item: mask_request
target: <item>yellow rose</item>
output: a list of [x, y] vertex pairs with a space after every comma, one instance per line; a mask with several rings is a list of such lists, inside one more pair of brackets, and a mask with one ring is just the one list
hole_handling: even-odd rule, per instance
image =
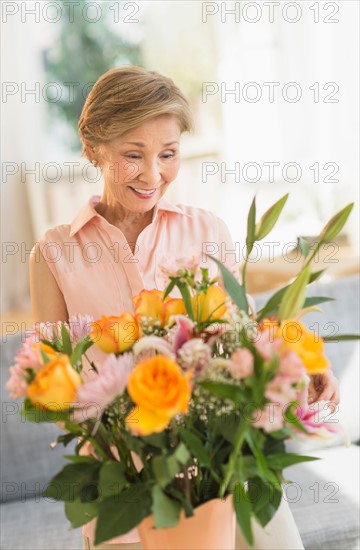
[[119, 316], [102, 316], [101, 319], [91, 324], [92, 329], [90, 333], [90, 337], [97, 346], [103, 351], [107, 353], [119, 353], [131, 348], [140, 337], [138, 324], [135, 318], [129, 312], [125, 312]]
[[324, 342], [322, 338], [312, 331], [309, 331], [307, 327], [297, 320], [284, 320], [278, 329], [276, 336], [283, 338], [283, 346], [297, 353], [306, 368], [308, 374], [311, 375], [322, 373], [326, 371], [330, 368], [330, 364], [324, 353]]
[[167, 325], [172, 315], [181, 314], [186, 314], [185, 306], [182, 299], [175, 299], [168, 296], [163, 303], [163, 292], [156, 289], [150, 290], [142, 290], [139, 295], [135, 296], [133, 299], [135, 310], [135, 315], [137, 318], [144, 316], [150, 319], [150, 324], [153, 325], [157, 320], [161, 328]]
[[69, 408], [71, 404], [76, 398], [76, 389], [82, 382], [80, 376], [70, 364], [68, 355], [58, 354], [50, 361], [43, 366], [38, 372], [35, 378], [28, 388], [28, 397], [33, 404], [49, 410], [64, 410]]
[[127, 424], [132, 431], [139, 435], [146, 435], [156, 432], [161, 432], [166, 428], [172, 418], [177, 414], [187, 412], [191, 393], [191, 387], [190, 383], [191, 373], [183, 375], [177, 363], [165, 355], [158, 355], [152, 358], [141, 361], [129, 375], [128, 384], [128, 391], [131, 398], [137, 406], [128, 416], [126, 420]]
[[214, 286], [209, 287], [206, 293], [202, 292], [193, 297], [192, 300], [196, 320], [200, 316], [199, 322], [203, 322], [209, 320], [223, 317], [227, 311], [227, 307], [223, 304], [227, 298], [226, 292], [219, 286], [212, 285]]

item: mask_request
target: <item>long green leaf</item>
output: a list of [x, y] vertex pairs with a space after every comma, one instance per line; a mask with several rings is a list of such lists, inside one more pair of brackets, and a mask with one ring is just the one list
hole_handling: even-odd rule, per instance
[[77, 528], [87, 523], [97, 516], [99, 504], [97, 501], [91, 502], [83, 502], [79, 499], [72, 501], [65, 501], [65, 514], [67, 518], [70, 522], [72, 528]]
[[182, 440], [183, 440], [187, 447], [191, 452], [199, 461], [199, 463], [210, 468], [211, 468], [211, 462], [210, 457], [207, 452], [200, 438], [196, 434], [184, 428], [180, 430], [180, 436]]
[[335, 238], [338, 235], [345, 224], [349, 216], [354, 205], [354, 203], [350, 203], [341, 210], [330, 219], [322, 230], [319, 238], [320, 242], [328, 242]]
[[65, 325], [65, 324], [62, 323], [61, 327], [61, 331], [62, 343], [63, 353], [67, 354], [70, 357], [72, 354], [72, 347], [69, 332]]
[[255, 239], [256, 212], [256, 200], [255, 195], [249, 211], [247, 222], [246, 249], [247, 247], [247, 256], [249, 256], [251, 252], [254, 245]]
[[321, 338], [325, 341], [323, 342], [328, 342], [347, 341], [358, 340], [360, 339], [360, 335], [356, 334], [340, 334], [342, 335], [326, 336], [321, 336]]
[[178, 524], [181, 508], [181, 504], [177, 501], [166, 496], [162, 489], [157, 485], [155, 485], [152, 490], [152, 511], [154, 515], [154, 519], [155, 527], [159, 529], [172, 527]]
[[306, 265], [294, 281], [288, 287], [281, 301], [278, 314], [280, 320], [290, 319], [303, 307], [306, 297], [306, 287], [309, 282], [311, 271], [310, 265]]
[[115, 462], [109, 462], [104, 464], [100, 470], [99, 483], [98, 487], [100, 496], [101, 498], [105, 498], [110, 496], [119, 494], [123, 490], [126, 485], [126, 479], [124, 473], [124, 467], [121, 463], [113, 461]]
[[270, 233], [276, 223], [287, 200], [289, 194], [287, 193], [266, 211], [256, 225], [255, 232], [255, 240], [259, 241], [261, 240]]
[[237, 521], [248, 543], [252, 546], [254, 542], [253, 534], [251, 524], [251, 506], [250, 501], [243, 485], [239, 483], [235, 486], [234, 495], [234, 505]]
[[210, 258], [217, 264], [221, 272], [225, 289], [234, 303], [236, 304], [239, 309], [248, 313], [249, 307], [246, 294], [243, 286], [239, 284], [233, 274], [227, 269], [225, 265], [221, 263], [218, 259], [212, 256], [206, 255]]
[[135, 484], [126, 489], [116, 496], [107, 497], [100, 503], [95, 535], [95, 546], [108, 540], [124, 534], [134, 528], [146, 517], [151, 514], [151, 510], [152, 500], [149, 488], [142, 483], [140, 484]]
[[187, 312], [191, 320], [195, 320], [194, 310], [193, 307], [189, 290], [187, 285], [181, 281], [177, 281], [176, 284], [178, 287], [181, 293], [184, 303]]
[[239, 386], [235, 386], [231, 384], [221, 382], [217, 382], [209, 380], [199, 382], [199, 385], [220, 398], [229, 399], [236, 402], [240, 401], [243, 397], [243, 390]]
[[[279, 305], [286, 291], [290, 285], [287, 285], [276, 292], [268, 301], [262, 309], [258, 311], [257, 318], [258, 322], [264, 318], [273, 315], [277, 312], [278, 305]], [[309, 284], [310, 284], [320, 277], [324, 270], [320, 270], [320, 271], [312, 273], [309, 280]]]
[[308, 456], [289, 453], [278, 453], [280, 454], [267, 455], [266, 459], [268, 467], [275, 470], [281, 470], [297, 463], [314, 461], [319, 459], [318, 457], [314, 457]]
[[301, 252], [303, 257], [305, 258], [307, 257], [309, 253], [311, 248], [309, 243], [302, 237], [301, 236], [297, 238], [297, 244], [300, 249]]
[[163, 301], [165, 300], [167, 296], [168, 296], [175, 286], [176, 284], [176, 279], [171, 279], [171, 280], [165, 290], [163, 296]]

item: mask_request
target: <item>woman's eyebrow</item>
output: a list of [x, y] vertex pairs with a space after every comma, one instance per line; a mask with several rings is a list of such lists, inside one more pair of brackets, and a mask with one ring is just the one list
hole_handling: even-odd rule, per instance
[[[125, 142], [122, 144], [131, 144], [136, 145], [140, 147], [144, 147], [147, 145], [142, 142], [132, 142], [128, 141], [130, 142]], [[176, 143], [176, 144], [180, 143], [177, 141], [170, 141], [172, 142], [165, 143], [164, 146], [169, 146]]]

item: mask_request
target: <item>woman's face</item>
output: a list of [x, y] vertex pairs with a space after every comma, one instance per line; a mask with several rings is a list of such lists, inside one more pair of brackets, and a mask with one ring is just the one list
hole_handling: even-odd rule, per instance
[[161, 115], [145, 122], [140, 126], [125, 133], [101, 146], [101, 156], [99, 160], [105, 183], [105, 193], [108, 201], [112, 203], [119, 203], [125, 208], [134, 212], [146, 212], [152, 209], [159, 199], [163, 196], [171, 182], [175, 179], [178, 173], [180, 162], [180, 128], [177, 118], [172, 115]]

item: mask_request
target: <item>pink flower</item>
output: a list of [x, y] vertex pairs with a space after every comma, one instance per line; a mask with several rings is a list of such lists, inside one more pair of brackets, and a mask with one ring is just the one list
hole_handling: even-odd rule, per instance
[[29, 331], [26, 339], [15, 358], [15, 364], [9, 368], [10, 377], [5, 386], [10, 393], [11, 397], [16, 399], [17, 398], [26, 396], [28, 384], [27, 379], [27, 373], [26, 369], [38, 370], [43, 366], [38, 348], [39, 339], [35, 331]]
[[300, 394], [299, 392], [297, 401], [299, 403], [294, 412], [309, 433], [305, 434], [296, 429], [293, 425], [292, 428], [300, 437], [310, 437], [329, 438], [331, 434], [341, 433], [342, 429], [339, 424], [339, 421], [333, 413], [332, 409], [326, 401], [313, 402], [310, 406], [308, 403], [308, 383]]
[[[134, 344], [132, 350], [135, 355], [141, 355], [141, 359], [144, 359], [146, 353], [146, 357], [153, 356], [156, 351], [167, 356], [175, 358], [175, 354], [173, 353], [172, 346], [163, 338], [156, 336], [144, 336]], [[151, 353], [151, 355], [148, 354]]]
[[15, 399], [20, 397], [24, 397], [27, 395], [27, 391], [28, 385], [25, 379], [25, 372], [23, 367], [18, 364], [14, 364], [14, 365], [10, 367], [9, 372], [10, 370], [10, 377], [6, 384], [6, 388], [9, 392], [11, 397]]
[[212, 355], [211, 350], [208, 345], [203, 342], [200, 338], [195, 338], [190, 340], [183, 344], [181, 348], [178, 350], [177, 359], [181, 367], [186, 371], [191, 370], [195, 371], [195, 373], [199, 373], [209, 366]]
[[261, 331], [258, 335], [257, 340], [253, 343], [258, 351], [266, 361], [270, 361], [274, 356], [279, 355], [281, 344], [282, 346], [282, 339], [275, 339], [273, 333], [272, 328]]
[[270, 433], [282, 429], [284, 425], [285, 421], [283, 411], [283, 409], [280, 405], [280, 403], [270, 403], [265, 405], [264, 409], [256, 409], [252, 415], [253, 419], [252, 425], [257, 428], [262, 428], [265, 432]]
[[267, 384], [265, 392], [265, 397], [274, 403], [279, 403], [282, 407], [286, 407], [288, 405], [292, 402], [296, 401], [298, 395], [296, 389], [292, 387], [292, 382], [291, 378], [285, 376], [277, 375]]
[[114, 354], [110, 354], [104, 363], [99, 369], [99, 373], [92, 376], [90, 380], [78, 387], [77, 392], [77, 399], [73, 406], [80, 409], [75, 411], [73, 417], [76, 422], [81, 422], [91, 418], [99, 418], [106, 407], [108, 405], [124, 392], [127, 383], [128, 377], [133, 367], [134, 363], [133, 355], [129, 353], [125, 353], [117, 358]]
[[252, 353], [246, 348], [240, 348], [235, 351], [231, 356], [231, 361], [229, 367], [230, 372], [231, 372], [235, 379], [240, 380], [244, 378], [248, 377], [252, 375], [254, 371], [254, 359]]
[[301, 360], [299, 356], [294, 352], [288, 349], [286, 349], [281, 352], [280, 359], [280, 363], [276, 374], [288, 377], [294, 383], [299, 382], [307, 371]]
[[173, 343], [174, 351], [177, 355], [179, 349], [188, 341], [193, 337], [194, 331], [194, 322], [188, 318], [182, 315], [178, 315], [176, 323], [176, 330], [173, 336]]
[[93, 316], [87, 315], [77, 314], [73, 315], [69, 318], [70, 336], [71, 341], [74, 345], [78, 343], [86, 337], [91, 331], [91, 324], [94, 320]]

